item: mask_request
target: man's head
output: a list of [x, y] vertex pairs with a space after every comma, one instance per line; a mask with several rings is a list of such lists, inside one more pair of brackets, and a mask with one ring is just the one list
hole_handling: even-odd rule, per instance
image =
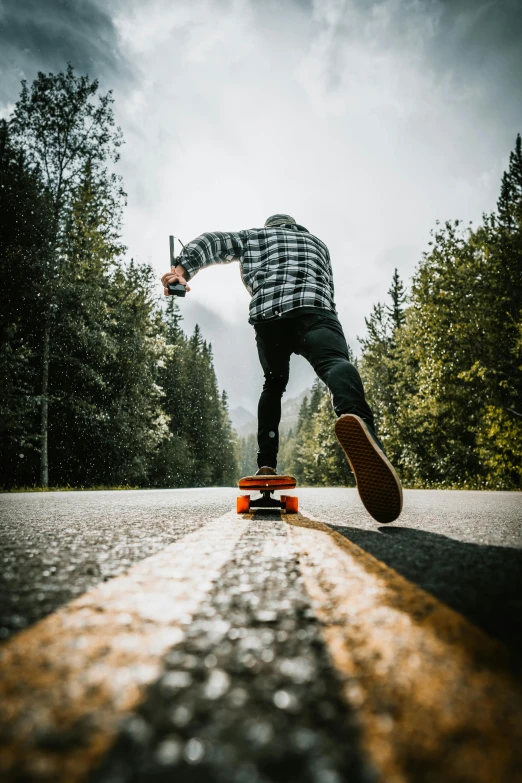
[[265, 227], [274, 227], [281, 226], [287, 224], [296, 224], [295, 219], [288, 215], [284, 214], [276, 214], [271, 216], [267, 219], [265, 223]]

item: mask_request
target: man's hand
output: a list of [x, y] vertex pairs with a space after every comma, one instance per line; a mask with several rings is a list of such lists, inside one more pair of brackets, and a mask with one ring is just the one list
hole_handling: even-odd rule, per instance
[[164, 287], [164, 293], [166, 296], [170, 296], [167, 286], [170, 284], [175, 284], [179, 283], [185, 286], [188, 293], [190, 289], [185, 278], [186, 272], [185, 268], [181, 265], [177, 265], [176, 267], [172, 266], [171, 271], [165, 274], [161, 277], [161, 281]]

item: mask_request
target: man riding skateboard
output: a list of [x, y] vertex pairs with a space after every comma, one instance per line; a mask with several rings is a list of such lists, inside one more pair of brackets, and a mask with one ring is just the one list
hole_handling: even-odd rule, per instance
[[174, 267], [161, 278], [165, 294], [169, 294], [167, 286], [174, 283], [185, 285], [199, 270], [212, 264], [239, 261], [242, 280], [251, 296], [249, 322], [254, 326], [258, 353], [265, 379], [258, 407], [258, 474], [275, 475], [279, 442], [278, 432], [281, 415], [281, 400], [289, 378], [290, 355], [294, 353], [304, 356], [329, 390], [336, 415], [335, 432], [355, 475], [360, 498], [368, 511], [378, 522], [391, 522], [399, 516], [402, 508], [402, 488], [399, 478], [386, 456], [375, 431], [373, 414], [366, 401], [361, 379], [357, 370], [350, 362], [346, 340], [336, 312], [332, 271], [329, 252], [325, 244], [287, 214], [276, 214], [268, 218], [263, 227], [237, 232], [215, 232], [203, 234], [185, 246]]

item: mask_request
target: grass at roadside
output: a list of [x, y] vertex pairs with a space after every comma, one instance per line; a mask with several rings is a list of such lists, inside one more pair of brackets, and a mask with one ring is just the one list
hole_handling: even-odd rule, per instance
[[80, 491], [107, 491], [111, 490], [118, 491], [135, 490], [141, 487], [128, 485], [116, 486], [112, 486], [102, 485], [90, 487], [76, 486], [67, 486], [60, 486], [44, 488], [37, 486], [30, 486], [11, 488], [0, 488], [0, 493], [42, 492], [57, 492]]

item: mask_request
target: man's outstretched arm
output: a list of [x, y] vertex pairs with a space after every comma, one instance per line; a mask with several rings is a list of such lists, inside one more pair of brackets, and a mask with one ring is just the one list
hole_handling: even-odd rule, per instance
[[[169, 283], [178, 282], [184, 285], [201, 269], [214, 264], [221, 263], [226, 264], [236, 260], [241, 260], [243, 255], [247, 232], [210, 232], [201, 235], [186, 245], [177, 260], [177, 266], [172, 268], [170, 273], [163, 275], [162, 280], [165, 289]], [[168, 290], [164, 291], [168, 296]], [[187, 291], [191, 290], [187, 286]]]

